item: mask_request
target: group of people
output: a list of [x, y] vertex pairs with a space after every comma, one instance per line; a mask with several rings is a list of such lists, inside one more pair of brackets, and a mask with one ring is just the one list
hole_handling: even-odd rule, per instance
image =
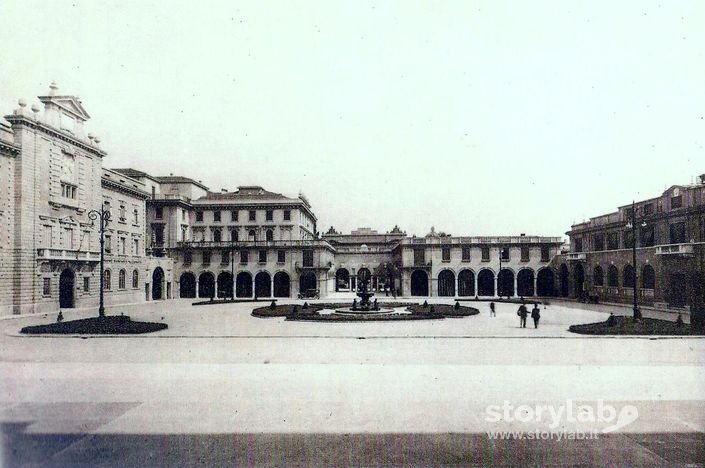
[[[523, 302], [517, 311], [517, 315], [520, 317], [520, 328], [526, 328], [527, 317], [529, 316], [528, 310], [525, 304]], [[534, 306], [530, 314], [534, 322], [535, 328], [538, 328], [540, 317], [540, 310], [538, 306], [538, 303], [534, 303]], [[495, 303], [493, 302], [489, 303], [490, 309], [490, 317], [496, 317]]]

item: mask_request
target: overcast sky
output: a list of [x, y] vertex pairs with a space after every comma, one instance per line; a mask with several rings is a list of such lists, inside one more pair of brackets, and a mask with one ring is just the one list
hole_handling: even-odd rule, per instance
[[573, 222], [612, 211], [634, 199], [658, 196], [668, 185], [689, 183], [705, 169], [705, 1], [505, 2], [383, 2], [203, 1], [195, 2], [4, 0], [0, 4], [0, 104], [3, 115], [11, 113], [20, 97], [33, 104], [55, 79], [61, 94], [79, 95], [92, 118], [86, 128], [102, 138], [106, 167], [131, 167], [159, 175], [177, 174], [199, 179], [213, 190], [254, 184], [295, 196], [300, 189], [310, 198], [322, 231], [333, 225], [344, 232], [363, 225], [387, 232], [395, 223], [410, 234], [424, 235], [431, 227], [457, 235], [527, 234], [562, 235]]

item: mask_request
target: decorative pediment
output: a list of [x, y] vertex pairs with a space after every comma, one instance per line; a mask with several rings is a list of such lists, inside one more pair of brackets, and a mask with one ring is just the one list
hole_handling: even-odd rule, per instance
[[77, 120], [84, 121], [90, 119], [90, 116], [83, 107], [79, 98], [75, 96], [53, 96], [39, 96], [40, 101], [46, 105], [48, 104], [52, 104], [57, 106]]

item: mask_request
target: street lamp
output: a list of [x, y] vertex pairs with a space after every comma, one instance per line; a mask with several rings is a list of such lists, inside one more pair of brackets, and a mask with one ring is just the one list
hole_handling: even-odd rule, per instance
[[100, 219], [99, 229], [100, 237], [100, 284], [99, 307], [99, 317], [101, 318], [105, 317], [104, 300], [104, 235], [107, 225], [111, 219], [111, 214], [105, 203], [101, 207], [100, 211], [96, 210], [90, 210], [87, 215], [93, 221]]
[[[635, 202], [632, 203], [631, 219], [628, 220], [624, 228], [632, 230], [632, 262], [634, 275], [632, 279], [633, 283], [633, 317], [635, 321], [641, 319], [641, 313], [638, 308], [637, 287], [637, 275], [636, 254], [637, 232], [636, 213]], [[645, 227], [647, 226], [646, 222], [642, 220], [640, 227]]]

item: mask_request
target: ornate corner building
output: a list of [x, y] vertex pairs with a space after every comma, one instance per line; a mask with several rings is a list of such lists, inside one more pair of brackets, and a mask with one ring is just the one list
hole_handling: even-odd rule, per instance
[[558, 294], [565, 297], [580, 298], [590, 296], [606, 302], [633, 303], [635, 289], [638, 304], [687, 310], [694, 306], [703, 309], [705, 293], [705, 175], [701, 175], [697, 184], [672, 186], [656, 197], [620, 207], [617, 211], [592, 218], [588, 221], [573, 225], [567, 234], [570, 238], [570, 250], [556, 258], [552, 266], [558, 271]]

